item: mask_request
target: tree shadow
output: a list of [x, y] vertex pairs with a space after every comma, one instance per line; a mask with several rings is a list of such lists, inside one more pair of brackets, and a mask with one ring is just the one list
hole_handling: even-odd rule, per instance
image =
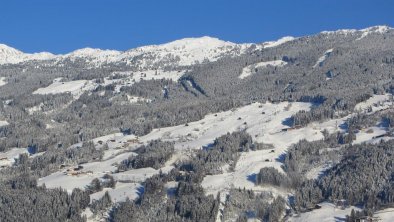
[[348, 123], [346, 122], [344, 122], [338, 126], [341, 130], [343, 130], [347, 131], [348, 129]]
[[286, 157], [286, 153], [283, 153], [279, 155], [275, 160], [281, 163], [284, 163]]
[[137, 192], [136, 192], [140, 198], [143, 194], [144, 192], [144, 188], [145, 187], [141, 186], [137, 188]]
[[382, 121], [376, 126], [379, 127], [384, 128], [388, 128], [390, 125], [390, 120], [389, 119], [384, 117], [383, 119], [382, 117]]
[[257, 179], [257, 174], [253, 173], [254, 174], [251, 174], [247, 176], [247, 180], [251, 182], [256, 183]]
[[177, 188], [173, 187], [172, 188], [168, 188], [167, 191], [167, 195], [170, 196], [175, 196]]
[[335, 221], [338, 222], [343, 222], [341, 221], [345, 222], [346, 220], [346, 218], [335, 216], [334, 217]]
[[204, 146], [202, 146], [202, 149], [205, 151], [207, 151], [213, 148], [214, 147], [214, 143], [209, 143], [211, 144], [208, 144]]
[[282, 121], [282, 125], [288, 126], [289, 127], [293, 127], [294, 125], [294, 118], [293, 117], [289, 117], [287, 118]]

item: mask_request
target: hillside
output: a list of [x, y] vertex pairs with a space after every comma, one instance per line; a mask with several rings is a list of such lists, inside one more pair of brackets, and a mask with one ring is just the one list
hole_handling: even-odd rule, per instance
[[318, 221], [350, 221], [363, 216], [374, 216], [386, 221], [392, 220], [394, 170], [391, 158], [393, 154], [393, 126], [394, 30], [386, 26], [377, 26], [358, 30], [327, 31], [304, 37], [285, 37], [275, 41], [256, 43], [233, 43], [210, 37], [186, 38], [159, 45], [144, 46], [124, 51], [84, 48], [60, 56], [46, 52], [29, 54], [5, 45], [0, 45], [0, 161], [0, 194], [0, 221], [98, 221]]

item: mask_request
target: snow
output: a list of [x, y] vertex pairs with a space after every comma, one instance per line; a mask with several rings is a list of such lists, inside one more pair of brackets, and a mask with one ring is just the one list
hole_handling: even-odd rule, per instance
[[148, 178], [154, 175], [159, 173], [159, 171], [149, 167], [148, 168], [144, 168], [128, 170], [129, 171], [122, 172], [115, 174], [112, 175], [116, 180], [121, 181], [141, 182], [145, 181]]
[[333, 49], [327, 49], [329, 50], [325, 51], [324, 55], [319, 58], [313, 67], [314, 68], [319, 67], [317, 66], [322, 66], [324, 61], [328, 58], [333, 51]]
[[116, 203], [117, 202], [124, 202], [128, 197], [130, 200], [134, 200], [139, 197], [140, 193], [143, 188], [143, 186], [139, 183], [127, 183], [117, 182], [115, 187], [114, 189], [110, 188], [104, 188], [102, 191], [94, 193], [90, 196], [91, 201], [100, 199], [105, 193], [107, 190], [111, 198], [112, 202]]
[[385, 104], [385, 106], [391, 105], [391, 103], [389, 104], [386, 102], [392, 100], [392, 95], [388, 94], [384, 94], [382, 95], [375, 95], [370, 98], [367, 100], [356, 105], [354, 109], [354, 111], [358, 111], [365, 110], [369, 107], [372, 107], [372, 110], [375, 110], [380, 109], [374, 105], [383, 104]]
[[23, 148], [13, 148], [6, 152], [0, 152], [0, 167], [11, 166], [15, 161], [15, 159], [19, 158], [19, 155], [24, 153], [28, 153], [27, 149]]
[[0, 77], [0, 86], [3, 86], [7, 84], [6, 80], [5, 82], [5, 77]]
[[[386, 134], [388, 130], [382, 127], [377, 127], [377, 126], [375, 127], [371, 127], [361, 130], [357, 133], [356, 134], [356, 140], [353, 141], [352, 144], [359, 144], [365, 142], [375, 142], [372, 140], [376, 139], [374, 137]], [[377, 138], [378, 142], [379, 141], [382, 139], [384, 139], [384, 137], [382, 138]]]
[[372, 27], [371, 27], [359, 30], [362, 32], [362, 35], [358, 38], [355, 40], [360, 40], [371, 34], [375, 33], [378, 34], [382, 34], [386, 33], [390, 30], [392, 30], [393, 29], [387, 26], [374, 26]]
[[42, 110], [42, 108], [44, 105], [43, 103], [39, 103], [41, 104], [28, 108], [27, 109], [27, 110], [29, 114], [33, 114], [34, 113]]
[[46, 52], [36, 53], [32, 54], [24, 53], [18, 50], [3, 44], [0, 44], [0, 65], [3, 64], [15, 64], [26, 61], [37, 60], [46, 60], [53, 59], [55, 56], [53, 54]]
[[143, 80], [155, 80], [166, 79], [174, 81], [177, 81], [186, 71], [187, 70], [170, 71], [166, 71], [159, 69], [155, 70], [149, 70], [133, 72], [132, 71], [116, 72], [112, 73], [112, 77], [114, 75], [121, 75], [123, 78], [112, 79], [108, 77], [104, 78], [104, 85], [116, 84], [115, 88], [115, 92], [120, 92], [121, 87], [126, 86], [130, 86], [137, 82], [139, 82]]
[[353, 29], [339, 29], [341, 30], [331, 31], [322, 31], [321, 34], [328, 34], [326, 35], [335, 34], [347, 35], [355, 33], [359, 30]]
[[274, 41], [265, 42], [261, 45], [263, 45], [263, 48], [269, 48], [276, 47], [287, 42], [294, 40], [295, 38], [290, 36], [286, 36], [279, 39], [280, 40]]
[[374, 217], [378, 217], [379, 218], [381, 222], [390, 222], [394, 221], [394, 208], [386, 208], [388, 209], [381, 210], [374, 213]]
[[82, 48], [84, 49], [79, 49], [65, 55], [58, 57], [57, 60], [60, 61], [63, 59], [69, 59], [72, 61], [74, 61], [78, 59], [84, 59], [91, 65], [98, 67], [102, 64], [104, 63], [117, 62], [119, 61], [119, 56], [120, 56], [122, 52], [114, 50], [105, 50], [89, 48]]
[[262, 62], [254, 64], [244, 67], [241, 74], [238, 78], [243, 79], [253, 74], [254, 73], [256, 68], [263, 68], [269, 66], [277, 67], [281, 67], [287, 64], [288, 63], [282, 60], [272, 60], [274, 61], [270, 61]]
[[[38, 185], [43, 185], [44, 183], [47, 188], [56, 188], [60, 187], [66, 190], [67, 190], [67, 192], [71, 193], [74, 188], [86, 189], [84, 188], [88, 185], [89, 185], [92, 180], [98, 176], [94, 175], [72, 176], [65, 175], [61, 172], [59, 171], [42, 178], [38, 178]], [[103, 176], [104, 174], [100, 175]]]
[[136, 103], [149, 102], [147, 103], [152, 102], [150, 101], [152, 100], [141, 97], [135, 96], [131, 96], [127, 95], [128, 99], [129, 102], [132, 103]]
[[[254, 44], [247, 43], [239, 44], [227, 41], [223, 41], [217, 38], [204, 36], [195, 38], [186, 38], [159, 45], [149, 45], [136, 48], [126, 51], [106, 50], [91, 48], [87, 48], [79, 49], [64, 55], [55, 55], [48, 52], [32, 53], [34, 54], [25, 53], [3, 44], [0, 44], [0, 64], [15, 64], [23, 62], [36, 60], [39, 61], [47, 61], [52, 60], [54, 65], [62, 66], [64, 61], [68, 60], [75, 61], [81, 58], [93, 67], [99, 67], [108, 63], [123, 63], [137, 65], [143, 70], [147, 70], [155, 66], [159, 66], [171, 64], [181, 66], [187, 66], [206, 61], [215, 61], [224, 56], [235, 56], [243, 53]], [[368, 28], [359, 30], [349, 29], [345, 29], [334, 31], [325, 31], [321, 34], [341, 34], [345, 35], [357, 33], [362, 33], [358, 40], [363, 38], [372, 33], [383, 34], [393, 29], [387, 26], [374, 26]], [[258, 49], [275, 47], [295, 39], [294, 37], [287, 36], [278, 40], [266, 42], [256, 45]]]
[[330, 222], [334, 222], [345, 221], [346, 217], [346, 215], [350, 215], [352, 209], [357, 210], [362, 210], [358, 208], [353, 206], [343, 209], [337, 208], [334, 204], [326, 202], [322, 202], [324, 203], [318, 204], [322, 207], [320, 209], [316, 209], [312, 211], [303, 213], [300, 214], [289, 218], [287, 221], [290, 222], [302, 222], [309, 221]]
[[1, 127], [9, 125], [9, 123], [8, 122], [4, 120], [0, 120], [0, 127]]
[[52, 84], [44, 88], [40, 88], [33, 92], [33, 94], [54, 94], [65, 93], [69, 92], [70, 93], [76, 98], [78, 98], [85, 91], [93, 90], [96, 86], [94, 82], [93, 81], [83, 80], [78, 80], [66, 82], [62, 82], [57, 79], [55, 79]]
[[[173, 163], [189, 157], [191, 149], [199, 149], [214, 142], [215, 139], [227, 133], [244, 130], [251, 135], [254, 141], [267, 144], [272, 144], [273, 149], [242, 152], [233, 172], [229, 171], [228, 167], [224, 165], [222, 174], [205, 176], [202, 182], [202, 186], [207, 193], [216, 195], [219, 191], [224, 198], [231, 188], [242, 188], [251, 189], [257, 192], [266, 191], [271, 193], [275, 196], [288, 196], [292, 191], [284, 188], [267, 185], [261, 186], [255, 186], [255, 177], [261, 168], [273, 167], [283, 173], [281, 158], [290, 146], [302, 139], [313, 141], [324, 138], [321, 131], [327, 129], [331, 134], [338, 131], [345, 132], [347, 130], [340, 127], [346, 120], [356, 114], [350, 114], [346, 117], [328, 120], [323, 122], [314, 122], [302, 128], [288, 130], [288, 118], [298, 111], [311, 109], [314, 104], [297, 102], [282, 102], [277, 104], [269, 103], [254, 103], [235, 109], [206, 115], [203, 119], [185, 124], [169, 127], [154, 129], [147, 135], [139, 137], [132, 135], [124, 135], [120, 133], [112, 134], [94, 139], [96, 147], [102, 146], [99, 141], [107, 144], [109, 148], [105, 153], [103, 161], [83, 164], [83, 171], [92, 170], [92, 175], [67, 176], [60, 171], [39, 179], [38, 184], [45, 183], [48, 188], [61, 187], [71, 192], [72, 189], [78, 187], [83, 189], [95, 178], [99, 178], [107, 173], [111, 174], [118, 183], [115, 189], [109, 188], [91, 195], [92, 199], [98, 199], [108, 190], [114, 201], [124, 201], [127, 196], [131, 199], [136, 198], [141, 190], [140, 184], [148, 178], [160, 172], [169, 172], [173, 167]], [[159, 138], [165, 141], [174, 141], [176, 151], [172, 158], [162, 168], [157, 170], [152, 168], [133, 169], [117, 173], [113, 173], [116, 169], [116, 164], [136, 153], [131, 152], [141, 144]], [[334, 208], [331, 203], [322, 203], [322, 209], [317, 209], [310, 212], [301, 214], [297, 217], [291, 217], [288, 221], [315, 221], [321, 219], [325, 221], [335, 221], [335, 218], [341, 218], [350, 213], [351, 208], [343, 210]], [[377, 104], [374, 108], [372, 113], [387, 108], [390, 104], [386, 101], [391, 97], [387, 95], [375, 95], [366, 101], [357, 105], [359, 112], [367, 109], [370, 105]], [[309, 178], [316, 178], [332, 165], [326, 164], [313, 169], [305, 175]], [[375, 126], [376, 134], [368, 134], [368, 136], [357, 135], [360, 141], [371, 141], [372, 136], [385, 132], [383, 127]], [[120, 149], [119, 146], [132, 139], [139, 139], [137, 142]], [[168, 189], [174, 188], [175, 184], [168, 184]]]
[[117, 168], [114, 164], [118, 163], [127, 158], [131, 155], [136, 155], [131, 152], [126, 152], [109, 159], [103, 161], [93, 162], [82, 164], [83, 168], [82, 172], [92, 171], [92, 174], [81, 174], [76, 176], [66, 175], [62, 172], [66, 170], [59, 171], [42, 178], [39, 178], [38, 183], [40, 185], [45, 184], [48, 188], [52, 188], [61, 187], [65, 189], [70, 192], [75, 188], [79, 188], [83, 189], [95, 178], [101, 177], [108, 173], [109, 174], [117, 169]]
[[178, 65], [181, 66], [186, 66], [194, 64], [197, 62], [201, 63], [205, 60], [211, 61], [215, 61], [223, 55], [231, 53], [235, 48], [241, 49], [245, 49], [246, 45], [238, 45], [234, 43], [220, 40], [219, 39], [206, 36], [198, 38], [186, 38], [178, 40], [168, 43], [160, 45], [155, 45], [145, 46], [130, 50], [124, 53], [124, 57], [132, 57], [144, 55], [153, 55], [157, 57], [151, 62], [155, 63], [170, 58], [179, 58]]
[[[79, 59], [84, 59], [89, 64], [96, 67], [100, 66], [106, 63], [112, 63], [125, 62], [128, 64], [138, 65], [141, 69], [145, 70], [160, 63], [174, 63], [180, 66], [186, 66], [207, 61], [215, 61], [224, 55], [235, 55], [244, 52], [251, 44], [238, 44], [217, 39], [211, 37], [206, 36], [198, 38], [186, 38], [159, 45], [150, 45], [140, 47], [123, 52], [114, 50], [105, 50], [89, 48], [80, 49], [65, 55], [60, 55], [55, 58], [59, 62], [65, 59], [69, 59], [72, 61]], [[140, 59], [135, 60], [136, 56]]]
[[[306, 110], [310, 108], [311, 104], [307, 103], [293, 103], [290, 107], [288, 102], [277, 104], [268, 103], [264, 104], [256, 103], [231, 111], [227, 111], [215, 114], [210, 114], [201, 120], [189, 123], [189, 126], [181, 125], [157, 129], [146, 135], [138, 138], [140, 142], [145, 143], [152, 140], [160, 138], [164, 140], [176, 141], [175, 147], [178, 152], [186, 151], [190, 149], [198, 149], [205, 145], [212, 143], [214, 139], [228, 132], [233, 132], [245, 127], [244, 121], [247, 123], [247, 132], [258, 135], [262, 139], [256, 138], [258, 141], [263, 140], [275, 139], [276, 136], [269, 134], [280, 131], [283, 126], [282, 121], [290, 116], [300, 110]], [[136, 138], [134, 135], [111, 134], [105, 137], [96, 138], [94, 141], [96, 143], [100, 140], [105, 142], [114, 138], [115, 142], [108, 141], [109, 150], [105, 153], [104, 161], [83, 164], [83, 171], [93, 171], [92, 175], [67, 176], [60, 171], [39, 179], [38, 183], [41, 184], [45, 183], [48, 188], [61, 187], [70, 191], [74, 188], [83, 188], [91, 182], [94, 178], [103, 176], [106, 173], [114, 171], [116, 167], [112, 165], [123, 160], [134, 154], [126, 149], [123, 153], [112, 150], [125, 141]], [[150, 168], [143, 168], [112, 174], [117, 180], [123, 181], [142, 182], [147, 178], [159, 172], [160, 171]], [[292, 137], [281, 142], [278, 146], [293, 142], [299, 137], [291, 136], [295, 132], [289, 132], [284, 135]], [[240, 183], [250, 183], [245, 179], [248, 172], [243, 171], [240, 176]], [[160, 170], [167, 173], [172, 167], [169, 163]], [[246, 162], [252, 162], [249, 160], [255, 153], [250, 153], [251, 157], [241, 157], [240, 164], [244, 158]], [[258, 165], [250, 172], [257, 172], [258, 168], [266, 164], [262, 163], [263, 165]], [[262, 157], [256, 156], [256, 163], [262, 160]], [[135, 144], [130, 147], [132, 148], [139, 145]], [[260, 114], [264, 109], [265, 115]], [[169, 161], [174, 163], [176, 158]], [[244, 168], [249, 170], [247, 164]], [[265, 153], [269, 151], [257, 151]], [[290, 108], [285, 110], [285, 106]], [[242, 120], [237, 119], [242, 116]], [[284, 148], [277, 147], [279, 150]]]
[[[153, 129], [152, 132], [144, 136], [140, 137], [140, 141], [144, 142], [160, 138], [163, 140], [176, 141], [175, 148], [179, 150], [190, 149], [199, 149], [204, 146], [213, 142], [215, 138], [219, 137], [229, 132], [229, 133], [244, 129], [253, 136], [255, 136], [257, 141], [261, 142], [264, 140], [275, 137], [277, 135], [270, 135], [280, 131], [284, 127], [282, 121], [298, 111], [303, 110], [309, 110], [312, 104], [308, 103], [293, 103], [289, 110], [285, 112], [284, 108], [290, 104], [286, 102], [277, 104], [267, 103], [263, 104], [259, 103], [255, 103], [236, 109], [222, 112], [205, 116], [202, 120], [191, 122], [186, 125], [181, 125], [157, 129]], [[266, 143], [270, 143], [272, 141], [263, 141]], [[263, 110], [266, 114], [262, 114]]]
[[[318, 140], [324, 138], [321, 132], [325, 129], [332, 133], [339, 131], [345, 132], [345, 129], [341, 129], [339, 126], [354, 114], [351, 114], [345, 117], [336, 119], [328, 120], [324, 122], [314, 122], [303, 128], [282, 132], [281, 129], [288, 127], [283, 125], [283, 121], [293, 112], [302, 108], [293, 107], [301, 104], [293, 102], [287, 114], [284, 108], [289, 105], [285, 103], [274, 104], [278, 107], [274, 112], [266, 111], [266, 117], [262, 119], [255, 116], [250, 112], [247, 114], [257, 123], [253, 125], [249, 125], [249, 121], [246, 120], [248, 124], [246, 131], [254, 138], [254, 141], [267, 143], [273, 145], [275, 152], [271, 154], [270, 150], [251, 151], [243, 153], [238, 161], [234, 172], [226, 172], [222, 174], [206, 176], [201, 185], [210, 193], [215, 194], [220, 191], [227, 191], [230, 187], [252, 189], [256, 191], [265, 190], [273, 191], [273, 194], [286, 196], [287, 192], [270, 186], [267, 187], [255, 186], [253, 178], [254, 174], [258, 173], [261, 168], [268, 167], [274, 167], [283, 173], [281, 166], [283, 164], [279, 161], [280, 155], [285, 153], [290, 146], [302, 139], [310, 141]], [[307, 176], [311, 178], [315, 178], [329, 168], [329, 165], [325, 165], [311, 171]], [[383, 96], [376, 95], [363, 103], [370, 104], [376, 101], [383, 101], [387, 99], [388, 95]], [[381, 129], [376, 129], [376, 133], [371, 135], [367, 139], [360, 136], [360, 140], [366, 141], [375, 135], [379, 135], [385, 131]], [[375, 107], [375, 111], [386, 109], [388, 103], [381, 106]], [[302, 109], [308, 110], [308, 105]], [[209, 145], [209, 140], [204, 142]], [[360, 104], [360, 107], [365, 107]], [[267, 109], [265, 106], [263, 110]]]

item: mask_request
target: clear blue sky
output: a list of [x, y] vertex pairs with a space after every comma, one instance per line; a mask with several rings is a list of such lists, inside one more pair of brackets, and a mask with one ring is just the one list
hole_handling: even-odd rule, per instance
[[260, 42], [276, 39], [286, 35], [301, 36], [312, 34], [325, 30], [333, 30], [345, 28], [353, 28], [357, 29], [380, 24], [394, 26], [394, 1], [388, 0], [275, 0], [268, 1], [262, 0], [137, 0], [0, 0], [0, 42], [27, 52], [48, 51], [55, 53], [64, 53], [84, 47], [124, 50], [143, 45], [162, 43], [186, 37], [197, 37], [207, 35], [234, 42]]

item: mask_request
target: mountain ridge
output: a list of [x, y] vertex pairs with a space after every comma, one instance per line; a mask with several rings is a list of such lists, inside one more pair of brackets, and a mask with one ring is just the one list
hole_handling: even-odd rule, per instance
[[[202, 62], [206, 60], [213, 61], [217, 60], [223, 54], [237, 54], [242, 53], [254, 44], [258, 49], [275, 47], [292, 40], [297, 39], [288, 35], [277, 40], [258, 43], [234, 43], [229, 41], [225, 41], [218, 38], [206, 36], [201, 37], [185, 38], [162, 44], [141, 46], [123, 51], [108, 49], [103, 49], [86, 47], [64, 54], [53, 54], [49, 52], [25, 53], [17, 49], [4, 44], [0, 44], [0, 65], [9, 64], [16, 64], [35, 60], [40, 61], [46, 61], [53, 60], [59, 62], [65, 59], [69, 59], [73, 60], [80, 59], [87, 59], [91, 65], [98, 66], [104, 63], [112, 63], [122, 61], [129, 61], [138, 56], [146, 57], [154, 55], [158, 57], [155, 62], [173, 57], [178, 61], [178, 65], [192, 65], [198, 62]], [[380, 25], [357, 30], [355, 29], [341, 29], [334, 31], [323, 31], [317, 34], [342, 34], [347, 35], [356, 33], [360, 35], [357, 41], [372, 33], [382, 34], [394, 29], [388, 26]]]

